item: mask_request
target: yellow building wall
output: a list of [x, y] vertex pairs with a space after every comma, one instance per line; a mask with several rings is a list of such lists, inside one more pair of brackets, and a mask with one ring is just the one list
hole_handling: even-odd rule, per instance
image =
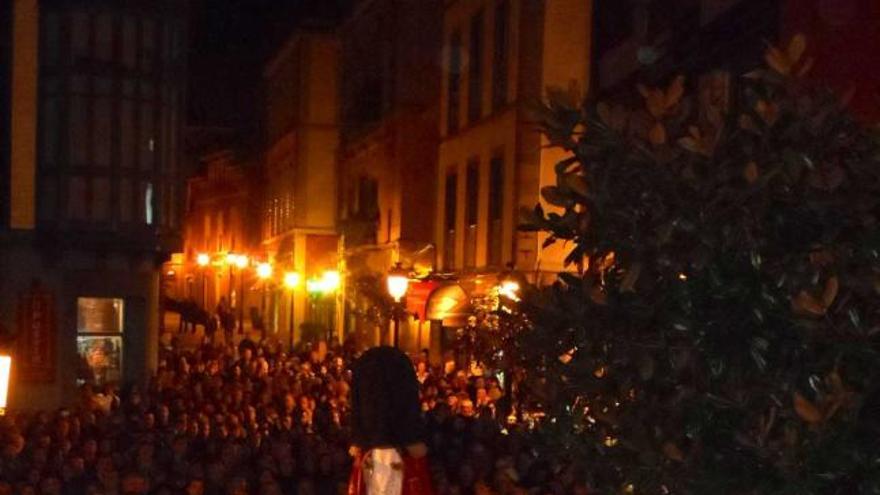
[[490, 164], [493, 157], [501, 155], [504, 160], [503, 214], [502, 229], [502, 263], [512, 259], [513, 238], [519, 219], [516, 202], [516, 133], [518, 112], [514, 109], [509, 109], [486, 122], [440, 144], [436, 197], [437, 202], [435, 226], [438, 259], [441, 269], [450, 269], [444, 263], [443, 254], [446, 248], [445, 227], [445, 187], [447, 174], [454, 170], [458, 176], [457, 189], [455, 268], [460, 269], [464, 263], [465, 207], [469, 193], [466, 183], [467, 162], [475, 157], [479, 162], [476, 267], [486, 266], [488, 257]]
[[33, 229], [36, 221], [35, 196], [36, 178], [36, 161], [38, 62], [39, 15], [37, 0], [13, 0], [13, 34], [11, 110], [11, 152], [10, 189], [10, 226], [14, 229]]
[[[582, 97], [589, 91], [591, 41], [592, 9], [590, 0], [545, 0], [545, 6], [542, 63], [542, 77], [543, 87], [572, 88]], [[544, 249], [539, 248], [549, 235], [540, 231], [537, 236], [537, 242], [539, 247], [537, 263], [542, 271], [557, 272], [565, 270], [564, 259], [570, 247], [558, 242]], [[565, 152], [557, 148], [551, 148], [547, 139], [542, 136], [540, 159], [540, 187], [556, 184], [555, 164], [568, 156]], [[552, 206], [541, 198], [541, 204], [546, 212], [553, 211], [561, 212], [561, 209]]]
[[[489, 0], [454, 1], [447, 7], [444, 18], [443, 80], [438, 124], [443, 140], [440, 147], [437, 172], [435, 225], [436, 253], [442, 270], [451, 268], [443, 265], [447, 239], [445, 235], [445, 183], [447, 174], [453, 169], [458, 173], [454, 269], [461, 270], [465, 260], [465, 207], [469, 194], [466, 184], [467, 162], [476, 157], [479, 161], [479, 187], [476, 268], [485, 267], [488, 260], [490, 160], [502, 149], [504, 160], [504, 203], [502, 237], [502, 262], [514, 261], [518, 269], [525, 271], [557, 272], [562, 270], [566, 250], [561, 244], [545, 249], [540, 248], [547, 234], [517, 233], [521, 208], [533, 208], [540, 200], [547, 211], [552, 208], [539, 199], [540, 188], [555, 183], [554, 165], [563, 157], [562, 151], [546, 148], [547, 142], [528, 120], [527, 106], [542, 96], [546, 87], [576, 87], [582, 95], [588, 90], [590, 63], [592, 2], [588, 0], [545, 0], [539, 4], [526, 0], [510, 0], [508, 72], [508, 100], [513, 105], [493, 115], [491, 103], [495, 16], [497, 3]], [[484, 15], [482, 73], [482, 118], [474, 123], [468, 123], [469, 63], [470, 28], [471, 18], [481, 9]], [[461, 32], [462, 65], [461, 70], [458, 132], [450, 136], [447, 128], [449, 65], [452, 33]]]
[[[294, 291], [294, 341], [300, 340], [300, 325], [309, 318], [309, 299], [305, 288], [306, 278], [315, 274], [317, 267], [311, 266], [308, 249], [312, 236], [332, 236], [336, 234], [337, 183], [336, 160], [339, 143], [338, 115], [339, 111], [338, 81], [340, 41], [334, 34], [325, 32], [302, 32], [293, 35], [264, 72], [268, 94], [267, 109], [269, 151], [265, 165], [267, 188], [275, 195], [293, 194], [293, 223], [274, 237], [264, 233], [262, 244], [268, 258], [282, 266], [282, 270], [295, 270], [302, 275], [301, 285]], [[289, 292], [283, 291], [278, 297], [276, 309], [277, 333], [286, 343], [289, 338], [291, 308]], [[339, 324], [341, 306], [337, 305], [337, 329]], [[335, 260], [336, 246], [330, 255]]]
[[299, 175], [296, 179], [303, 188], [297, 203], [304, 214], [298, 227], [335, 229], [336, 213], [336, 170], [335, 163], [339, 141], [339, 132], [337, 122], [339, 109], [338, 100], [339, 44], [336, 39], [328, 36], [313, 36], [304, 40], [303, 52], [307, 62], [302, 68], [305, 87], [303, 102], [305, 113], [299, 127], [299, 152], [297, 167]]

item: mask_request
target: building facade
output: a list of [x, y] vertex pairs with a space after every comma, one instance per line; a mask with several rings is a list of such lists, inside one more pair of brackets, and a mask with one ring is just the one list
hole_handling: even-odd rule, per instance
[[[341, 327], [337, 301], [341, 293], [338, 284], [322, 282], [338, 280], [337, 189], [336, 156], [339, 138], [339, 40], [332, 27], [320, 25], [303, 25], [295, 31], [266, 66], [263, 75], [266, 98], [265, 123], [267, 150], [263, 167], [264, 196], [261, 249], [276, 268], [271, 293], [269, 324], [271, 330], [287, 341], [299, 342], [303, 336], [338, 336]], [[294, 289], [284, 288], [282, 277], [285, 272], [295, 272], [302, 278], [302, 284]]]
[[[386, 326], [387, 320], [371, 318], [367, 315], [377, 302], [367, 295], [368, 290], [357, 290], [369, 282], [372, 290], [384, 292], [385, 275], [397, 263], [423, 276], [434, 269], [433, 221], [432, 212], [436, 206], [433, 168], [437, 158], [439, 135], [436, 124], [439, 99], [442, 2], [438, 0], [360, 0], [339, 29], [342, 46], [341, 99], [342, 134], [338, 157], [340, 230], [344, 243], [344, 263], [350, 287], [346, 295], [346, 326], [364, 346], [391, 342], [392, 337]], [[401, 345], [414, 349], [427, 340], [426, 328], [407, 320], [402, 327]]]
[[[163, 298], [171, 307], [176, 303], [193, 303], [210, 313], [222, 306], [228, 307], [244, 327], [253, 328], [257, 310], [263, 311], [265, 306], [253, 267], [261, 258], [250, 258], [259, 252], [260, 224], [251, 219], [259, 218], [261, 205], [258, 201], [260, 188], [257, 179], [258, 167], [243, 160], [229, 149], [204, 154], [200, 159], [199, 172], [187, 180], [186, 204], [182, 227], [183, 236], [183, 249], [166, 262], [162, 271], [163, 281], [162, 288]], [[248, 256], [248, 266], [243, 269], [226, 259], [231, 254]], [[166, 320], [176, 318], [166, 312]]]
[[6, 86], [3, 121], [9, 123], [2, 150], [2, 226], [0, 230], [0, 325], [13, 355], [12, 407], [46, 407], [71, 400], [77, 394], [76, 383], [91, 382], [97, 384], [145, 378], [157, 360], [159, 267], [179, 243], [180, 175], [178, 155], [185, 61], [185, 23], [173, 2], [87, 2], [20, 0], [4, 3], [4, 54]]
[[[577, 0], [482, 0], [446, 2], [443, 20], [443, 75], [438, 125], [441, 136], [436, 172], [436, 194], [435, 233], [439, 270], [452, 276], [461, 286], [460, 297], [478, 297], [497, 285], [499, 276], [512, 268], [538, 283], [550, 282], [563, 267], [564, 252], [561, 246], [542, 247], [544, 234], [518, 232], [520, 210], [543, 202], [540, 196], [541, 187], [555, 183], [554, 165], [561, 157], [557, 150], [550, 149], [530, 118], [529, 106], [540, 102], [548, 88], [559, 88], [584, 96], [590, 89], [592, 22], [592, 2]], [[444, 325], [461, 326], [463, 322], [444, 318]]]

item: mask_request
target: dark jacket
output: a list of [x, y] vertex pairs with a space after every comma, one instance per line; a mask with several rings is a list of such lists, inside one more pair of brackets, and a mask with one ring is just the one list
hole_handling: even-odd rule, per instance
[[423, 428], [419, 398], [419, 386], [410, 360], [403, 352], [391, 347], [377, 347], [367, 351], [353, 364], [352, 389], [352, 430], [354, 444], [365, 450], [376, 447], [403, 447], [423, 441]]

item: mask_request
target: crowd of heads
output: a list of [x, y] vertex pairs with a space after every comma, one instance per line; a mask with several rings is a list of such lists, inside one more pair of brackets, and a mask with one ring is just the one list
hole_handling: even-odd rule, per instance
[[[118, 390], [114, 385], [82, 385], [79, 403], [74, 407], [50, 412], [13, 412], [0, 419], [0, 495], [135, 494], [279, 494], [345, 494], [351, 467], [349, 421], [350, 365], [355, 353], [321, 344], [289, 354], [277, 343], [256, 344], [247, 340], [236, 346], [207, 343], [195, 349], [164, 348], [156, 373], [147, 384]], [[529, 447], [528, 432], [503, 418], [509, 409], [500, 379], [494, 376], [454, 370], [455, 366], [430, 367], [422, 354], [413, 360], [419, 382], [434, 482], [437, 494], [583, 493], [571, 470], [544, 463]]]

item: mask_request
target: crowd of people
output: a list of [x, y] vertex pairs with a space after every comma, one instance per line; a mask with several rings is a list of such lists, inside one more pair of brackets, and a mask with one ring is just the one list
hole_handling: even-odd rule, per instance
[[[351, 467], [349, 418], [350, 366], [355, 353], [340, 347], [331, 349], [322, 344], [289, 354], [277, 343], [257, 344], [246, 339], [237, 345], [207, 343], [195, 349], [164, 348], [157, 371], [148, 384], [118, 390], [114, 385], [83, 385], [78, 406], [51, 412], [13, 412], [0, 419], [0, 495], [135, 494], [297, 494], [345, 494]], [[542, 494], [587, 493], [571, 471], [544, 463], [529, 447], [527, 431], [499, 417], [507, 409], [502, 385], [497, 378], [458, 371], [452, 366], [430, 367], [423, 356], [413, 360], [421, 392], [434, 485], [438, 494]]]

